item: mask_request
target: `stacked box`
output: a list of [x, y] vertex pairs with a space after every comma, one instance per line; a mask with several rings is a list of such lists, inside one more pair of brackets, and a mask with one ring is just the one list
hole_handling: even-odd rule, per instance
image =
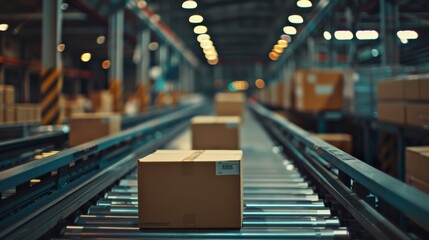
[[343, 78], [343, 73], [338, 71], [301, 70], [296, 70], [294, 74], [294, 87], [295, 107], [298, 111], [307, 112], [334, 111], [342, 109], [342, 100]]
[[244, 106], [245, 102], [245, 98], [244, 94], [240, 93], [218, 93], [215, 97], [215, 102], [216, 114], [219, 116], [238, 116], [243, 117]]
[[161, 150], [138, 160], [138, 192], [139, 228], [240, 228], [242, 224], [243, 208], [242, 151], [238, 150]]
[[109, 113], [80, 113], [72, 115], [69, 121], [70, 128], [69, 139], [69, 145], [74, 146], [90, 141], [113, 134], [120, 132], [121, 119], [119, 114]]
[[213, 149], [236, 150], [240, 149], [240, 138], [239, 140], [240, 133], [239, 129], [240, 125], [240, 117], [232, 116], [198, 116], [191, 119], [192, 139], [192, 149]]
[[422, 76], [411, 76], [399, 79], [379, 82], [377, 86], [377, 100], [378, 120], [388, 122], [399, 124], [405, 124], [413, 126], [418, 126], [420, 127], [429, 126], [429, 78]]
[[335, 133], [330, 133], [328, 134], [315, 134], [315, 136], [341, 150], [347, 153], [352, 154], [353, 147], [353, 143], [352, 136], [349, 134]]
[[406, 181], [407, 183], [414, 186], [419, 189], [429, 194], [429, 175], [427, 171], [429, 168], [429, 146], [422, 146], [418, 147], [406, 147], [406, 158], [405, 163]]

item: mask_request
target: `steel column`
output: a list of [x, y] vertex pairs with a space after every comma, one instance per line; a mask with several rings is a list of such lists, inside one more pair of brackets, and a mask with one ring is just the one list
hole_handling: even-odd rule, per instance
[[136, 78], [137, 92], [136, 94], [138, 99], [139, 105], [139, 112], [146, 112], [149, 104], [150, 104], [149, 83], [149, 72], [151, 57], [150, 59], [150, 54], [148, 46], [150, 42], [150, 33], [151, 35], [150, 29], [146, 28], [137, 34], [138, 48], [137, 46], [138, 55], [136, 73], [137, 71]]
[[42, 119], [41, 123], [44, 125], [60, 124], [62, 120], [61, 118], [59, 101], [62, 87], [62, 82], [60, 58], [60, 54], [56, 49], [57, 45], [61, 42], [61, 33], [62, 13], [60, 8], [61, 0], [43, 0], [42, 5], [43, 18], [42, 21], [42, 58], [41, 81], [41, 99]]
[[111, 67], [109, 69], [109, 88], [111, 93], [113, 97], [113, 111], [120, 112], [122, 107], [122, 92], [123, 70], [123, 60], [124, 38], [124, 13], [123, 9], [119, 9], [119, 10], [111, 14], [109, 18], [109, 52], [108, 52], [111, 63]]
[[395, 33], [399, 30], [399, 8], [397, 0], [380, 0], [380, 40], [382, 49], [381, 54], [381, 65], [385, 66], [399, 65], [399, 49], [398, 40]]

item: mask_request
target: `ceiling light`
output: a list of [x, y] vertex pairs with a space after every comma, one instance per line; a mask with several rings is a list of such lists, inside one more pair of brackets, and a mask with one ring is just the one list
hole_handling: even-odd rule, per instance
[[192, 23], [200, 23], [204, 20], [202, 16], [200, 15], [193, 15], [189, 17], [189, 22]]
[[214, 46], [210, 46], [212, 47], [203, 48], [203, 52], [206, 54], [210, 52], [216, 52], [216, 51]]
[[207, 60], [213, 60], [217, 59], [217, 55], [207, 55], [205, 56]]
[[299, 24], [304, 22], [303, 18], [299, 15], [290, 15], [288, 18], [289, 22], [296, 24]]
[[110, 68], [110, 63], [111, 65], [110, 60], [104, 60], [102, 63], [102, 67], [103, 69], [107, 69]]
[[408, 39], [401, 38], [400, 40], [402, 44], [407, 44], [408, 43]]
[[326, 31], [323, 33], [323, 35], [326, 41], [327, 40], [331, 40], [332, 36], [330, 32]]
[[353, 39], [353, 33], [351, 31], [345, 30], [338, 30], [340, 31], [335, 31], [334, 35], [337, 40], [349, 40]]
[[283, 53], [284, 49], [283, 47], [279, 45], [275, 45], [273, 49], [273, 51], [279, 54]]
[[259, 88], [263, 88], [265, 85], [265, 83], [263, 79], [257, 79], [255, 82], [256, 87]]
[[278, 40], [277, 44], [283, 48], [286, 48], [288, 46], [288, 42], [286, 40], [280, 39], [282, 40]]
[[375, 57], [379, 56], [379, 51], [377, 49], [373, 49], [371, 50], [371, 54], [374, 58]]
[[295, 35], [297, 32], [296, 28], [292, 26], [285, 26], [283, 29], [284, 33], [288, 34], [289, 35]]
[[418, 37], [418, 33], [416, 31], [412, 30], [402, 30], [397, 32], [397, 37], [400, 39], [417, 39]]
[[307, 8], [312, 7], [312, 2], [308, 0], [300, 0], [297, 2], [297, 6], [301, 8]]
[[210, 35], [206, 34], [200, 34], [199, 36], [198, 34], [197, 41], [201, 43], [202, 41], [206, 40], [210, 40]]
[[65, 44], [61, 43], [62, 44], [58, 44], [57, 49], [58, 52], [63, 52], [65, 49]]
[[274, 61], [276, 61], [278, 58], [279, 56], [280, 55], [274, 52], [270, 52], [269, 54], [269, 58]]
[[208, 63], [211, 65], [216, 65], [218, 63], [218, 59], [213, 59], [215, 60], [208, 60]]
[[208, 29], [207, 28], [207, 27], [203, 25], [199, 25], [195, 27], [194, 28], [194, 33], [198, 34], [202, 34], [206, 33]]
[[147, 2], [143, 0], [141, 2], [140, 0], [137, 4], [138, 7], [141, 8], [145, 8], [147, 6]]
[[149, 50], [154, 51], [158, 49], [159, 45], [157, 42], [151, 42], [148, 46]]
[[207, 48], [213, 46], [213, 42], [210, 40], [206, 40], [200, 43], [201, 48]]
[[281, 39], [287, 41], [288, 43], [292, 41], [290, 40], [292, 40], [290, 36], [285, 34], [282, 34], [281, 37]]
[[187, 9], [195, 9], [197, 6], [197, 2], [196, 2], [192, 0], [187, 0], [182, 3], [182, 8]]
[[89, 62], [91, 58], [91, 53], [86, 52], [85, 54], [84, 52], [81, 56], [81, 61], [84, 62]]
[[6, 31], [8, 29], [9, 25], [7, 24], [0, 24], [0, 31]]
[[377, 31], [373, 30], [360, 30], [356, 32], [356, 35], [357, 39], [362, 40], [373, 40], [378, 39], [379, 35], [379, 33]]
[[150, 16], [150, 21], [153, 21], [151, 22], [156, 23], [160, 21], [161, 19], [161, 17], [157, 14], [153, 14], [155, 15]]
[[105, 42], [105, 36], [101, 35], [99, 36], [98, 36], [96, 40], [97, 44], [101, 45], [102, 44]]

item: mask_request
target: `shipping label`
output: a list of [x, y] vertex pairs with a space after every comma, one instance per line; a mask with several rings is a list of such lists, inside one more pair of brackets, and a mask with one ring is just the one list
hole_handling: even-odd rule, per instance
[[240, 173], [240, 161], [220, 161], [216, 162], [216, 175], [239, 175]]

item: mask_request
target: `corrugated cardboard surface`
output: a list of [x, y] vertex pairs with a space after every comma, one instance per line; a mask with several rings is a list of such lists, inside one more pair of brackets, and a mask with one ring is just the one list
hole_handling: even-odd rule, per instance
[[121, 119], [119, 114], [107, 113], [83, 113], [79, 114], [73, 114], [69, 122], [70, 123], [69, 144], [70, 146], [74, 146], [93, 140], [110, 135], [116, 133], [120, 132]]
[[352, 154], [353, 145], [352, 136], [349, 134], [344, 134], [333, 133], [329, 134], [315, 134], [315, 136], [332, 145], [350, 154]]
[[222, 116], [199, 116], [195, 117], [191, 120], [192, 136], [192, 149], [240, 149], [240, 138], [239, 140], [240, 132], [239, 130], [240, 126], [240, 117]]
[[241, 93], [218, 93], [215, 97], [215, 103], [216, 115], [223, 116], [243, 116], [244, 105], [245, 99], [244, 95]]
[[420, 85], [420, 80], [418, 79], [406, 79], [404, 82], [404, 99], [409, 100], [420, 100], [420, 89], [419, 91]]
[[405, 124], [406, 122], [406, 104], [404, 103], [388, 102], [379, 102], [377, 105], [378, 116], [378, 120], [381, 121], [394, 123], [401, 124]]
[[406, 177], [406, 183], [410, 185], [414, 186], [418, 189], [428, 194], [429, 194], [429, 183], [415, 177], [411, 175], [407, 174]]
[[[243, 202], [242, 171], [242, 151], [224, 151], [220, 150], [200, 151], [171, 150], [169, 151], [158, 151], [138, 161], [139, 221], [140, 228], [240, 228], [242, 224]], [[239, 174], [229, 175], [217, 175], [216, 162], [227, 163], [231, 161], [240, 163]]]
[[93, 111], [98, 112], [112, 112], [113, 108], [113, 97], [109, 91], [101, 91], [97, 92], [93, 92], [90, 94], [90, 98], [92, 105], [92, 107]]
[[0, 98], [0, 103], [7, 104], [14, 104], [15, 100], [15, 91], [14, 86], [10, 85], [0, 85], [0, 89], [1, 95], [0, 93], [1, 100]]
[[421, 126], [429, 126], [429, 103], [424, 104], [414, 103], [409, 103], [411, 104], [407, 104], [406, 115], [406, 121], [408, 125]]
[[420, 100], [429, 101], [429, 78], [424, 78], [426, 79], [421, 79], [419, 83], [420, 83], [419, 89], [420, 91], [419, 97], [420, 95]]
[[27, 110], [25, 105], [19, 104], [15, 104], [14, 106], [15, 118], [15, 122], [20, 123], [27, 122]]
[[15, 110], [14, 105], [8, 104], [10, 105], [4, 105], [5, 109], [4, 112], [5, 110], [5, 121], [3, 122], [7, 123], [11, 123], [15, 122]]
[[382, 100], [404, 100], [405, 98], [404, 84], [404, 80], [387, 80], [385, 81], [381, 81], [377, 83], [377, 99]]
[[297, 70], [294, 75], [295, 87], [295, 106], [297, 110], [305, 112], [314, 112], [332, 110], [342, 110], [342, 103], [343, 73], [336, 71], [302, 70]]
[[429, 182], [429, 175], [428, 171], [429, 167], [429, 146], [424, 146], [420, 147], [407, 147], [406, 150], [406, 154], [405, 169], [406, 173], [424, 181]]

